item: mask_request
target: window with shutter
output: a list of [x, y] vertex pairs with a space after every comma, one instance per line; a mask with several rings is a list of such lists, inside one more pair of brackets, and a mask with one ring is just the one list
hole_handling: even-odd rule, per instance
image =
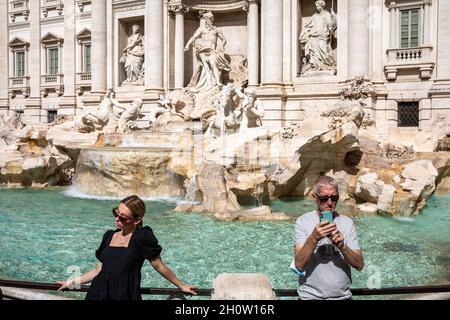
[[420, 44], [420, 11], [419, 7], [414, 9], [400, 10], [400, 19], [401, 23], [400, 30], [400, 38], [401, 48], [405, 48], [418, 47]]
[[16, 77], [21, 77], [25, 76], [25, 52], [21, 51], [17, 52], [16, 53]]
[[48, 49], [48, 74], [58, 74], [59, 70], [59, 49], [57, 48], [50, 48], [52, 49]]
[[85, 45], [84, 48], [84, 72], [91, 72], [91, 45]]

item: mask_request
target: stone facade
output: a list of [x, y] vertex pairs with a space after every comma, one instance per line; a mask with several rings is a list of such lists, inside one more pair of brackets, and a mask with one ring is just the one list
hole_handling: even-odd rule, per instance
[[[129, 103], [139, 96], [144, 102], [143, 113], [158, 105], [159, 93], [175, 91], [187, 86], [196, 67], [193, 54], [182, 49], [198, 27], [200, 10], [211, 10], [215, 17], [215, 24], [228, 40], [226, 53], [230, 56], [245, 56], [248, 75], [248, 86], [254, 88], [265, 110], [264, 127], [275, 128], [286, 127], [311, 115], [319, 107], [335, 105], [340, 99], [342, 91], [358, 74], [371, 84], [371, 91], [364, 100], [366, 116], [370, 118], [370, 130], [376, 131], [380, 137], [416, 146], [416, 151], [433, 151], [438, 141], [449, 135], [450, 109], [450, 21], [446, 15], [450, 10], [450, 0], [326, 0], [324, 10], [335, 17], [337, 28], [333, 29], [328, 45], [335, 58], [335, 72], [302, 72], [303, 48], [299, 37], [317, 13], [315, 0], [11, 0], [1, 1], [0, 38], [0, 114], [9, 115], [15, 112], [23, 112], [29, 122], [49, 122], [56, 115], [78, 114], [90, 107], [99, 103], [108, 89], [113, 89], [121, 103]], [[130, 37], [132, 25], [139, 25], [144, 41], [143, 83], [131, 86], [123, 84], [127, 76], [120, 59]], [[402, 127], [399, 118], [404, 116], [400, 109], [406, 106], [412, 108], [411, 114], [417, 113], [412, 126]]]

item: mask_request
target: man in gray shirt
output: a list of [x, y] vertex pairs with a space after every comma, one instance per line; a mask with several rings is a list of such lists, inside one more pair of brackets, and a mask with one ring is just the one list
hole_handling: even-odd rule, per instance
[[[351, 279], [351, 266], [359, 271], [365, 267], [355, 228], [352, 219], [336, 212], [335, 208], [339, 198], [337, 182], [332, 178], [321, 175], [315, 183], [313, 196], [317, 204], [317, 211], [307, 213], [298, 218], [295, 225], [295, 265], [298, 270], [305, 272], [305, 276], [300, 276], [298, 292], [300, 300], [322, 299], [335, 300], [351, 299], [352, 295], [350, 291]], [[327, 220], [320, 222], [320, 214], [330, 210], [333, 214], [333, 223]]]

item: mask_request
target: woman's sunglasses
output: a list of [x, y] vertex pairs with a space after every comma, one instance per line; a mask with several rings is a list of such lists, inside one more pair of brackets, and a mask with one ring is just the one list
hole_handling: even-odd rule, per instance
[[325, 203], [323, 202], [328, 202], [328, 201], [330, 198], [332, 202], [337, 202], [339, 199], [339, 195], [322, 196], [319, 195], [315, 193], [315, 195], [320, 202]]
[[118, 207], [112, 209], [112, 213], [114, 217], [119, 219], [122, 223], [124, 222], [128, 222], [134, 219], [129, 217], [125, 217], [125, 216], [120, 214]]

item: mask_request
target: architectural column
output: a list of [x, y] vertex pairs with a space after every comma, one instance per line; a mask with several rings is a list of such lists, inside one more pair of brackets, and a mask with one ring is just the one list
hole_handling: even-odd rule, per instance
[[40, 5], [41, 1], [29, 1], [29, 7], [30, 13], [29, 20], [30, 24], [29, 28], [30, 32], [30, 60], [28, 73], [30, 76], [30, 95], [27, 101], [24, 114], [28, 119], [26, 120], [33, 122], [40, 122], [41, 95], [40, 85], [41, 83], [41, 65], [46, 65], [45, 56], [41, 56], [42, 45], [41, 44], [41, 37], [40, 14], [41, 14]]
[[[109, 32], [107, 35], [108, 39], [107, 40], [107, 56], [106, 54], [107, 60], [106, 64], [107, 66], [107, 89], [113, 89], [115, 85], [115, 80], [116, 74], [118, 70], [115, 70], [114, 65], [115, 65], [113, 56], [115, 56], [114, 47], [114, 32]], [[107, 29], [114, 30], [113, 12], [113, 8], [112, 1], [114, 0], [105, 0], [107, 4], [107, 17], [106, 19]], [[93, 31], [91, 28], [91, 35]], [[120, 55], [120, 52], [116, 53]], [[92, 34], [90, 38], [92, 39]], [[91, 76], [92, 78], [92, 71]], [[92, 15], [91, 18], [92, 20]]]
[[390, 24], [389, 31], [390, 29], [389, 35], [390, 33], [390, 48], [396, 48], [396, 40], [397, 36], [396, 29], [396, 13], [397, 15], [396, 8], [396, 4], [395, 2], [391, 2], [389, 5]]
[[383, 58], [385, 53], [383, 42], [383, 33], [384, 19], [383, 12], [385, 0], [372, 0], [372, 8], [370, 12], [372, 12], [371, 25], [371, 30], [373, 30], [371, 38], [372, 43], [371, 68], [371, 81], [382, 82], [384, 79], [384, 72], [383, 74], [384, 62]]
[[263, 39], [262, 54], [262, 84], [269, 85], [282, 85], [282, 81], [283, 67], [282, 63], [283, 49], [282, 45], [283, 35], [282, 30], [283, 22], [282, 1], [278, 0], [264, 0], [262, 3], [262, 23], [263, 27], [262, 34]]
[[424, 3], [424, 19], [423, 26], [424, 24], [423, 33], [423, 44], [426, 45], [430, 45], [431, 43], [431, 10], [432, 0], [425, 0]]
[[77, 52], [76, 47], [76, 42], [75, 35], [76, 37], [75, 22], [75, 0], [65, 0], [64, 5], [64, 35], [62, 72], [64, 75], [64, 99], [59, 103], [60, 107], [59, 114], [75, 114], [76, 100], [75, 89]]
[[7, 113], [8, 103], [8, 83], [9, 79], [8, 64], [9, 49], [8, 42], [8, 3], [7, 1], [1, 1], [0, 4], [1, 19], [0, 20], [0, 114], [4, 114]]
[[92, 88], [91, 93], [95, 95], [102, 95], [106, 93], [107, 89], [107, 15], [107, 11], [106, 0], [98, 0], [92, 1], [91, 26], [91, 44], [92, 48], [91, 53], [92, 68], [91, 83]]
[[438, 2], [437, 14], [438, 13], [437, 19], [437, 23], [439, 27], [437, 30], [437, 36], [438, 42], [434, 50], [437, 50], [437, 65], [436, 67], [438, 80], [450, 81], [450, 39], [449, 35], [450, 25], [450, 19], [449, 15], [450, 9], [450, 1], [442, 0]]
[[169, 4], [169, 11], [175, 15], [175, 32], [174, 57], [175, 55], [174, 63], [174, 81], [175, 89], [179, 90], [184, 87], [184, 60], [185, 56], [184, 47], [185, 47], [184, 40], [184, 13], [188, 11], [188, 8], [184, 6], [181, 2]]
[[259, 0], [249, 0], [248, 8], [247, 25], [247, 32], [248, 42], [247, 53], [248, 75], [248, 86], [253, 87], [259, 85], [259, 56], [260, 52], [259, 47], [259, 10], [258, 6]]
[[145, 85], [146, 91], [162, 92], [164, 85], [164, 76], [163, 72], [164, 68], [164, 41], [163, 36], [164, 32], [163, 27], [164, 23], [163, 10], [163, 0], [145, 0], [145, 43], [146, 41], [145, 50]]
[[349, 53], [349, 77], [352, 78], [358, 75], [364, 75], [368, 78], [370, 76], [369, 72], [370, 52], [370, 40], [368, 20], [369, 20], [369, 0], [349, 0]]

